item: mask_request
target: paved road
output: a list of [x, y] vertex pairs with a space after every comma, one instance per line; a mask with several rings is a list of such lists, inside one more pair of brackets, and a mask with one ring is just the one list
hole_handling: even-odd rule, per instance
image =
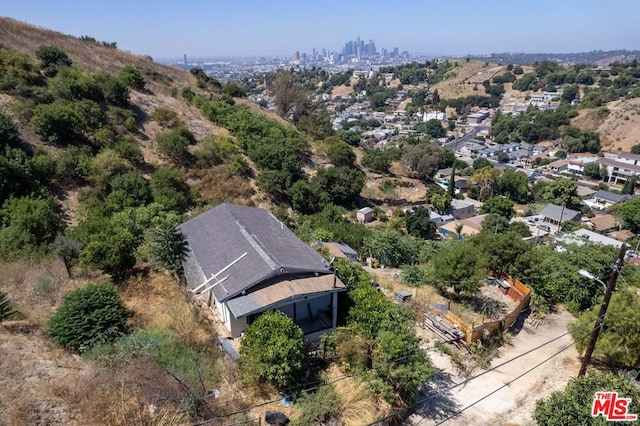
[[488, 130], [491, 126], [480, 125], [482, 126], [477, 126], [473, 127], [470, 131], [462, 136], [444, 144], [443, 145], [444, 148], [454, 151], [460, 147], [463, 143], [467, 142], [476, 137], [478, 133], [484, 130]]

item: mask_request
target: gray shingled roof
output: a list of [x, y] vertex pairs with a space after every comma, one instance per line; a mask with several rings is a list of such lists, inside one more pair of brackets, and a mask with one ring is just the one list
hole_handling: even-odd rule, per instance
[[185, 235], [189, 250], [183, 264], [187, 281], [191, 288], [195, 288], [213, 275], [217, 273], [243, 254], [247, 255], [220, 275], [218, 279], [229, 277], [221, 284], [212, 289], [218, 301], [224, 301], [271, 277], [281, 274], [301, 272], [320, 273], [332, 273], [322, 257], [309, 246], [296, 237], [294, 233], [268, 212], [262, 209], [224, 203], [180, 225], [180, 229]]
[[564, 208], [560, 206], [553, 204], [549, 204], [542, 210], [541, 215], [545, 216], [545, 217], [557, 222], [562, 223], [573, 220], [578, 221], [581, 215], [579, 211], [573, 210], [568, 208]]
[[634, 198], [630, 195], [626, 194], [618, 194], [604, 190], [600, 190], [593, 194], [592, 198], [598, 198], [609, 201], [613, 203], [621, 203], [629, 199]]

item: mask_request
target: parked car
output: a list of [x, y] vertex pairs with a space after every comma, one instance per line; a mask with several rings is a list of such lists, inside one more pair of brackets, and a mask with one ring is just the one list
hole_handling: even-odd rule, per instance
[[544, 224], [536, 224], [537, 228], [544, 231], [549, 232], [551, 231], [551, 229], [548, 225]]

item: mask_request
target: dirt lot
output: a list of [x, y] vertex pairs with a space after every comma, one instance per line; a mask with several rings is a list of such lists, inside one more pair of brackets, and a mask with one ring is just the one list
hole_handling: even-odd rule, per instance
[[[464, 383], [464, 378], [457, 374], [457, 370], [448, 357], [435, 350], [430, 351], [429, 355], [435, 364], [441, 371], [419, 398], [423, 399], [427, 396], [438, 395], [419, 407], [419, 413], [411, 416], [409, 424], [423, 426], [438, 424], [450, 416], [467, 407], [562, 349], [572, 343], [571, 337], [566, 335], [518, 359], [454, 388], [455, 384]], [[525, 425], [530, 423], [536, 400], [547, 396], [552, 392], [563, 388], [569, 379], [576, 376], [579, 368], [578, 353], [571, 347], [526, 375], [469, 408], [455, 418], [442, 423], [448, 425]], [[527, 320], [522, 328], [514, 338], [511, 345], [502, 349], [500, 356], [492, 361], [493, 368], [565, 333], [567, 324], [573, 321], [573, 317], [567, 312], [560, 312], [547, 316], [543, 323], [536, 328], [534, 322]], [[476, 370], [473, 377], [486, 370]]]

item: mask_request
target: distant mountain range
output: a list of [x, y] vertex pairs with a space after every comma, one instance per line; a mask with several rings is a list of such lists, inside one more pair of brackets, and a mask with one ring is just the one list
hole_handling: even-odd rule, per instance
[[640, 58], [640, 50], [611, 50], [609, 51], [595, 50], [590, 52], [570, 53], [513, 53], [509, 52], [503, 53], [494, 53], [485, 55], [469, 56], [470, 59], [481, 60], [487, 61], [492, 63], [520, 65], [529, 65], [539, 61], [548, 60], [565, 64], [577, 64], [584, 63], [602, 65], [607, 65], [614, 62], [626, 62]]

